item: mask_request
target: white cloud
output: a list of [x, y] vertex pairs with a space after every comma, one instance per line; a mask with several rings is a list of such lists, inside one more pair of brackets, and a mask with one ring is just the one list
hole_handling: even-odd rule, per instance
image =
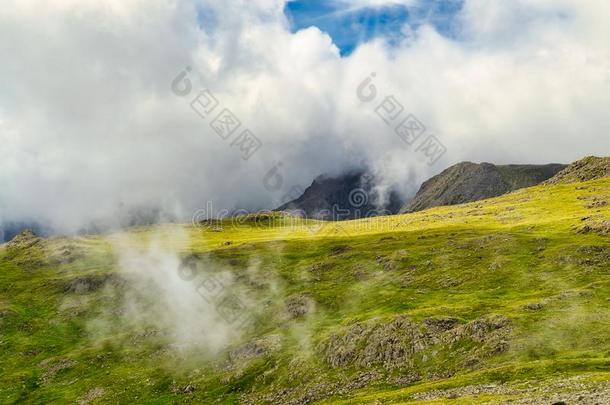
[[[0, 220], [48, 220], [62, 230], [71, 231], [94, 219], [113, 217], [117, 207], [159, 205], [185, 219], [212, 198], [217, 206], [258, 208], [272, 206], [296, 183], [305, 186], [320, 172], [337, 171], [365, 160], [384, 172], [389, 182], [398, 182], [410, 193], [429, 175], [459, 160], [507, 162], [567, 162], [589, 154], [606, 154], [610, 151], [608, 107], [610, 100], [610, 29], [604, 21], [609, 6], [606, 1], [547, 0], [502, 2], [479, 0], [467, 0], [459, 18], [462, 40], [445, 39], [429, 26], [423, 26], [398, 48], [389, 48], [380, 40], [365, 44], [343, 59], [327, 34], [313, 28], [291, 34], [279, 0], [236, 1], [157, 1], [58, 1], [40, 2], [3, 1], [0, 19], [0, 155]], [[179, 98], [170, 91], [170, 82], [186, 65], [193, 68], [190, 78], [196, 87], [206, 87], [265, 143], [262, 149], [246, 163], [237, 149], [218, 137], [189, 107], [190, 98]], [[430, 169], [420, 154], [409, 148], [375, 115], [375, 103], [365, 104], [356, 99], [356, 86], [373, 71], [379, 99], [392, 94], [448, 147], [445, 157]], [[270, 192], [261, 184], [265, 174], [280, 161], [284, 180], [282, 191]]]

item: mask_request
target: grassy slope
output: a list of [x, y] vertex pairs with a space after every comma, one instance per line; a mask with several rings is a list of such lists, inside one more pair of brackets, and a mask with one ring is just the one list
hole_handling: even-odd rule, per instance
[[[544, 381], [578, 374], [592, 380], [610, 380], [610, 272], [608, 235], [576, 233], [584, 216], [610, 220], [610, 207], [587, 208], [588, 197], [610, 200], [610, 178], [583, 183], [535, 187], [486, 201], [404, 215], [345, 222], [340, 224], [309, 222], [298, 227], [279, 217], [270, 222], [250, 220], [236, 226], [224, 223], [222, 231], [180, 226], [190, 235], [191, 247], [174, 246], [185, 253], [205, 253], [212, 261], [231, 269], [244, 284], [254, 284], [245, 270], [254, 258], [259, 263], [265, 277], [281, 287], [257, 322], [257, 330], [244, 340], [272, 333], [284, 336], [282, 350], [250, 362], [238, 370], [219, 366], [219, 357], [209, 363], [203, 354], [178, 355], [167, 350], [162, 338], [142, 337], [142, 331], [113, 329], [111, 335], [91, 336], [91, 320], [119, 317], [122, 302], [115, 292], [104, 288], [82, 293], [65, 292], [66, 284], [78, 277], [119, 272], [110, 246], [118, 236], [50, 240], [45, 254], [32, 248], [16, 259], [6, 260], [6, 249], [0, 247], [0, 402], [72, 401], [96, 396], [92, 389], [99, 387], [102, 402], [152, 401], [206, 401], [237, 402], [244, 392], [270, 393], [282, 387], [291, 388], [314, 386], [321, 375], [325, 381], [344, 381], [359, 370], [329, 368], [317, 349], [324, 338], [358, 321], [390, 318], [396, 314], [406, 314], [416, 322], [435, 316], [452, 316], [465, 323], [488, 314], [502, 314], [511, 319], [513, 332], [509, 351], [484, 359], [474, 367], [460, 368], [448, 352], [428, 364], [416, 364], [423, 380], [406, 387], [388, 382], [403, 371], [381, 370], [385, 378], [346, 395], [327, 398], [326, 402], [369, 403], [374, 399], [390, 402], [408, 402], [416, 392], [490, 382]], [[305, 318], [288, 321], [280, 317], [284, 297], [305, 292], [315, 303], [316, 310]], [[59, 265], [34, 259], [67, 246], [82, 252], [82, 257], [68, 264]], [[175, 230], [179, 226], [133, 229], [129, 233], [133, 244], [146, 243], [153, 233]], [[504, 399], [504, 395], [482, 395], [475, 401]], [[525, 304], [544, 303], [540, 310], [524, 310]], [[451, 372], [444, 378], [433, 377], [438, 370]], [[335, 246], [351, 248], [332, 255]], [[197, 387], [193, 393], [181, 388], [190, 384]]]

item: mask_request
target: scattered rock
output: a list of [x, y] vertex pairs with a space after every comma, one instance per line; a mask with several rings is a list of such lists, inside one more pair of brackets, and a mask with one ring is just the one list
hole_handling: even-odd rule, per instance
[[86, 405], [104, 396], [105, 392], [105, 389], [101, 387], [96, 387], [91, 389], [90, 389], [80, 401], [79, 399], [79, 404], [82, 405]]
[[341, 254], [350, 250], [352, 250], [353, 249], [349, 246], [343, 245], [339, 245], [331, 248], [330, 252], [331, 256], [335, 256]]
[[527, 386], [508, 384], [494, 384], [474, 385], [424, 392], [420, 392], [413, 394], [414, 399], [420, 401], [442, 401], [446, 399], [462, 399], [470, 403], [472, 398], [478, 396], [500, 396], [504, 398], [503, 403], [509, 404], [530, 405], [551, 404], [555, 405], [566, 404], [578, 404], [593, 405], [610, 403], [610, 385], [609, 381], [599, 382], [582, 382], [579, 376], [566, 379], [557, 380], [550, 382], [538, 381]]
[[497, 261], [493, 261], [489, 266], [489, 270], [494, 271], [498, 270], [502, 268], [502, 264], [501, 263]]
[[593, 291], [583, 290], [578, 292], [578, 297], [585, 298], [591, 298], [593, 295]]
[[73, 244], [69, 243], [65, 243], [57, 247], [53, 246], [54, 247], [49, 246], [49, 249], [47, 249], [48, 256], [46, 261], [51, 265], [63, 265], [72, 263], [80, 258], [84, 257], [84, 253], [83, 249]]
[[313, 311], [314, 306], [314, 302], [310, 297], [305, 294], [300, 294], [287, 298], [285, 304], [286, 310], [290, 318], [298, 318], [303, 316]]
[[326, 262], [322, 262], [320, 263], [316, 263], [314, 264], [308, 269], [312, 276], [315, 281], [320, 281], [321, 279], [322, 274], [329, 270], [333, 267], [333, 264]]
[[544, 304], [542, 303], [529, 303], [523, 306], [524, 309], [530, 311], [536, 311], [541, 310], [544, 306]]
[[604, 207], [608, 205], [608, 201], [604, 199], [601, 199], [597, 197], [588, 198], [589, 203], [585, 204], [585, 208], [592, 209]]
[[584, 225], [577, 229], [577, 232], [581, 234], [596, 233], [600, 235], [606, 235], [610, 234], [610, 220], [602, 220], [596, 221], [592, 220], [588, 220]]
[[183, 386], [179, 385], [174, 381], [171, 386], [170, 389], [172, 393], [177, 394], [191, 394], [195, 391], [197, 387], [194, 384], [190, 383], [186, 385]]
[[60, 371], [71, 368], [79, 363], [74, 360], [65, 358], [59, 360], [50, 366], [46, 367], [50, 361], [49, 359], [45, 360], [39, 364], [39, 367], [46, 368], [41, 377], [41, 384], [45, 385], [50, 383]]
[[312, 403], [333, 396], [346, 396], [353, 392], [381, 379], [382, 374], [377, 371], [373, 370], [371, 371], [362, 371], [351, 377], [346, 377], [337, 382], [331, 382], [327, 381], [321, 377], [314, 382], [292, 388], [281, 388], [265, 395], [242, 396], [242, 403], [250, 405], [265, 403], [288, 405], [303, 405]]
[[238, 364], [242, 364], [256, 358], [264, 357], [280, 349], [281, 347], [281, 336], [277, 335], [269, 335], [262, 338], [254, 340], [236, 349], [232, 350], [229, 354], [229, 359], [234, 365]]
[[402, 387], [411, 385], [416, 382], [420, 381], [422, 379], [421, 375], [418, 374], [414, 372], [402, 375], [389, 379], [388, 378], [388, 383]]
[[449, 317], [440, 317], [436, 318], [429, 318], [424, 320], [424, 324], [430, 332], [434, 334], [438, 334], [452, 329], [459, 325], [459, 321], [455, 318]]
[[358, 281], [362, 281], [366, 279], [367, 277], [367, 273], [365, 267], [361, 264], [357, 264], [353, 267], [352, 271], [354, 278]]
[[474, 342], [481, 343], [482, 347], [477, 351], [481, 354], [492, 354], [504, 352], [509, 348], [510, 319], [502, 315], [490, 315], [478, 319], [464, 325], [461, 325], [447, 332], [447, 336], [442, 337], [444, 340], [452, 343], [465, 338], [473, 340]]
[[383, 256], [378, 255], [376, 258], [377, 263], [383, 266], [384, 270], [389, 271], [395, 270], [396, 268], [396, 264], [391, 258]]
[[462, 284], [461, 280], [449, 277], [444, 277], [438, 281], [438, 285], [442, 288], [446, 289], [449, 288], [456, 287]]
[[331, 367], [337, 368], [351, 366], [365, 367], [380, 366], [388, 370], [412, 365], [416, 354], [440, 343], [448, 346], [462, 339], [468, 339], [478, 343], [475, 353], [482, 355], [503, 352], [508, 348], [509, 320], [505, 316], [493, 315], [475, 320], [462, 326], [454, 318], [435, 318], [429, 319], [420, 324], [412, 321], [404, 315], [398, 315], [391, 320], [383, 322], [376, 320], [354, 324], [343, 331], [332, 335], [321, 343], [318, 349]]
[[95, 275], [89, 275], [76, 278], [65, 283], [63, 287], [64, 292], [69, 293], [78, 293], [80, 294], [99, 290], [107, 284], [119, 285], [123, 282], [117, 275], [107, 274], [97, 274]]

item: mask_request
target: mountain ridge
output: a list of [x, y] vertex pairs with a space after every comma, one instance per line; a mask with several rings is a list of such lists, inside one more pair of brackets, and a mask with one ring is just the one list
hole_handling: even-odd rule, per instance
[[397, 186], [390, 190], [384, 198], [375, 187], [376, 177], [364, 169], [352, 170], [339, 175], [322, 174], [316, 177], [311, 184], [299, 197], [280, 206], [275, 211], [298, 212], [302, 215], [312, 219], [341, 220], [418, 211], [440, 205], [454, 205], [499, 196], [521, 188], [533, 186], [549, 179], [568, 166], [554, 163], [545, 165], [496, 165], [489, 163], [460, 162], [423, 182], [418, 192], [412, 199], [406, 200], [400, 197]]
[[336, 220], [352, 219], [389, 214], [394, 214], [398, 212], [402, 203], [401, 199], [395, 190], [390, 190], [385, 197], [375, 188], [375, 176], [365, 169], [355, 169], [340, 175], [321, 174], [314, 179], [310, 186], [305, 189], [301, 196], [278, 207], [275, 211], [297, 212], [311, 219]]
[[423, 183], [414, 198], [401, 207], [400, 213], [413, 212], [419, 211], [436, 206], [453, 205], [486, 199], [503, 195], [521, 188], [529, 187], [539, 184], [555, 175], [568, 166], [554, 163], [543, 165], [497, 165], [485, 162], [481, 163], [461, 162], [446, 169], [439, 174], [430, 178]]

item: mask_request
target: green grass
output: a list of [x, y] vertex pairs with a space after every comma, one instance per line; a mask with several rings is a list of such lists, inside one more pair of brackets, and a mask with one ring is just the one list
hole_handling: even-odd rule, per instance
[[[575, 375], [597, 381], [610, 381], [610, 245], [607, 235], [577, 232], [589, 220], [610, 220], [610, 207], [587, 208], [586, 197], [609, 198], [610, 178], [581, 183], [534, 187], [494, 199], [411, 214], [336, 223], [304, 221], [275, 214], [253, 216], [208, 227], [173, 225], [137, 228], [105, 237], [54, 238], [23, 251], [10, 252], [0, 247], [0, 403], [72, 402], [89, 398], [104, 403], [150, 402], [238, 403], [245, 394], [253, 398], [287, 389], [285, 398], [296, 398], [322, 382], [341, 385], [364, 371], [377, 371], [381, 377], [341, 394], [326, 394], [317, 399], [326, 403], [410, 402], [416, 392], [487, 383], [517, 384], [528, 380], [538, 384]], [[66, 289], [76, 279], [122, 274], [118, 249], [144, 249], [159, 239], [163, 248], [182, 257], [194, 255], [217, 273], [232, 273], [234, 291], [250, 298], [256, 328], [240, 335], [213, 354], [204, 345], [177, 351], [170, 336], [156, 324], [125, 322], [125, 307], [132, 292], [128, 284], [109, 282], [109, 286], [80, 292]], [[332, 368], [324, 360], [320, 344], [333, 334], [341, 333], [357, 322], [389, 322], [399, 313], [418, 323], [432, 317], [452, 316], [464, 324], [493, 313], [511, 319], [510, 349], [494, 355], [482, 356], [474, 366], [464, 364], [478, 344], [465, 339], [452, 346], [438, 346], [425, 353], [430, 360], [415, 356], [413, 365], [390, 370], [381, 366]], [[229, 365], [228, 352], [244, 343], [268, 335], [281, 335], [281, 349], [240, 364]], [[286, 298], [305, 295], [315, 308], [303, 317], [288, 320], [284, 314]], [[402, 387], [392, 380], [415, 371], [421, 379]], [[502, 395], [482, 395], [477, 398], [461, 398], [462, 403], [504, 400]], [[55, 260], [66, 247], [79, 255], [64, 264]], [[155, 295], [142, 297], [154, 308]], [[541, 308], [529, 311], [525, 306], [539, 303]], [[91, 394], [96, 387], [102, 390], [97, 399]]]

